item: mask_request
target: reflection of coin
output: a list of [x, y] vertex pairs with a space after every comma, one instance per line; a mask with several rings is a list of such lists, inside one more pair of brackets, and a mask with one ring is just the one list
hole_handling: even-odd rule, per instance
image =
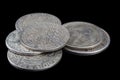
[[7, 36], [6, 41], [6, 46], [12, 51], [17, 53], [21, 55], [36, 55], [41, 53], [42, 52], [33, 51], [26, 48], [22, 45], [21, 46], [20, 39], [20, 34], [22, 34], [18, 31], [16, 30], [12, 32]]
[[9, 51], [8, 50], [7, 57], [9, 61], [14, 67], [28, 70], [35, 70], [33, 71], [45, 70], [54, 66], [61, 60], [62, 54], [62, 50], [59, 51], [50, 53], [47, 53], [33, 56], [23, 56], [15, 54]]
[[79, 48], [77, 49], [86, 48], [91, 48], [97, 46], [99, 43], [100, 45], [101, 39], [100, 32], [98, 27], [97, 26], [90, 23], [84, 22], [70, 22], [63, 25], [64, 26], [69, 30], [70, 34], [70, 39], [67, 44], [66, 46], [74, 48]]
[[93, 48], [85, 49], [81, 49], [77, 50], [79, 49], [76, 50], [71, 48], [65, 47], [65, 50], [75, 53], [79, 55], [93, 55], [101, 52], [107, 48], [109, 46], [110, 42], [110, 38], [107, 32], [102, 29], [100, 29], [100, 30], [102, 34], [102, 40], [100, 44]]
[[47, 22], [59, 24], [61, 25], [61, 21], [55, 16], [47, 13], [30, 13], [32, 14], [28, 14], [19, 18], [16, 22], [15, 27], [16, 25], [16, 29], [20, 30], [24, 30], [26, 27], [30, 27], [28, 26], [32, 24], [32, 25], [34, 24], [38, 24], [40, 22]]
[[60, 25], [51, 23], [40, 23], [37, 25], [29, 26], [29, 28], [27, 28], [24, 30], [22, 35], [21, 36], [21, 43], [23, 43], [23, 45], [30, 49], [35, 50], [37, 50], [45, 52], [53, 51], [63, 48], [69, 39], [69, 34], [68, 30], [64, 27]]

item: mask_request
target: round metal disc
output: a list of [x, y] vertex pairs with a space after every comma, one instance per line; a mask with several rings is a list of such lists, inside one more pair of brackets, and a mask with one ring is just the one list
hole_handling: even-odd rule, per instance
[[27, 28], [24, 30], [22, 35], [21, 36], [21, 43], [23, 43], [23, 45], [30, 49], [34, 50], [43, 51], [41, 52], [46, 52], [58, 50], [64, 47], [69, 39], [70, 36], [68, 30], [64, 27], [63, 26], [51, 23], [40, 23], [37, 25], [29, 26], [29, 28]]
[[6, 45], [10, 51], [16, 52], [17, 54], [24, 55], [37, 55], [42, 53], [43, 52], [33, 51], [24, 47], [20, 42], [20, 38], [21, 32], [16, 30], [12, 32], [7, 36], [6, 41]]
[[76, 49], [76, 50], [71, 48], [65, 47], [64, 49], [71, 52], [75, 53], [79, 55], [92, 55], [97, 54], [101, 52], [107, 48], [109, 46], [110, 42], [110, 38], [107, 32], [102, 29], [100, 30], [102, 33], [102, 42], [100, 44], [93, 48], [85, 49], [78, 49], [80, 50]]
[[38, 24], [40, 22], [48, 22], [52, 23], [59, 24], [61, 25], [61, 21], [59, 20], [60, 19], [55, 16], [47, 13], [30, 13], [32, 14], [28, 14], [21, 17], [17, 20], [15, 25], [16, 29], [20, 30], [24, 30], [26, 27], [30, 27], [28, 26], [32, 24], [33, 25], [34, 24]]
[[49, 53], [46, 53], [34, 56], [23, 56], [15, 54], [9, 51], [8, 50], [7, 56], [8, 60], [10, 63], [12, 65], [17, 68], [28, 70], [38, 71], [43, 70], [45, 70], [50, 68], [54, 66], [61, 60], [62, 56], [62, 50], [58, 51]]
[[101, 40], [101, 37], [99, 29], [97, 26], [90, 23], [84, 22], [70, 22], [63, 25], [64, 26], [68, 29], [68, 30], [70, 33], [70, 38], [66, 46], [74, 48], [78, 48], [79, 49], [84, 48], [82, 49], [86, 48], [84, 49], [88, 48], [92, 48], [100, 44]]

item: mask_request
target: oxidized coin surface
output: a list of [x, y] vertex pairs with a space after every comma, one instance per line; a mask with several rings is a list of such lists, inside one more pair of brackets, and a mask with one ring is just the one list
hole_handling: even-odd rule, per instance
[[64, 26], [68, 29], [68, 30], [70, 33], [70, 38], [66, 46], [74, 48], [79, 48], [77, 49], [86, 48], [92, 48], [98, 45], [98, 43], [99, 45], [101, 41], [101, 37], [100, 32], [97, 26], [93, 24], [86, 22], [70, 22], [63, 25]]
[[20, 38], [21, 32], [16, 30], [12, 32], [7, 36], [6, 41], [6, 45], [8, 48], [9, 49], [12, 51], [18, 53], [16, 54], [25, 55], [36, 55], [41, 53], [43, 52], [33, 51], [24, 47], [20, 42]]
[[26, 27], [30, 27], [28, 26], [32, 24], [33, 25], [34, 24], [38, 24], [40, 22], [48, 22], [52, 23], [59, 24], [61, 25], [61, 21], [59, 20], [60, 19], [55, 16], [47, 13], [30, 13], [32, 14], [28, 14], [21, 17], [17, 20], [15, 25], [16, 29], [20, 30], [24, 30]]
[[23, 32], [21, 36], [21, 43], [23, 43], [23, 45], [30, 49], [34, 50], [43, 51], [41, 52], [46, 52], [58, 50], [64, 47], [69, 39], [70, 36], [68, 30], [64, 27], [61, 25], [50, 23], [42, 23], [44, 22], [40, 23], [37, 25], [29, 26], [29, 28], [26, 28]]
[[8, 50], [7, 57], [9, 61], [14, 67], [22, 69], [31, 70], [36, 71], [45, 70], [50, 68], [54, 66], [61, 60], [62, 56], [62, 50], [58, 51], [49, 53], [39, 54], [41, 55], [29, 56], [23, 56], [15, 54], [9, 51]]
[[77, 50], [79, 49], [76, 50], [71, 48], [65, 47], [65, 50], [75, 53], [79, 55], [92, 55], [97, 54], [101, 52], [107, 48], [109, 46], [110, 42], [110, 38], [107, 32], [102, 29], [100, 30], [102, 34], [102, 42], [100, 44], [93, 48], [85, 49], [81, 49]]

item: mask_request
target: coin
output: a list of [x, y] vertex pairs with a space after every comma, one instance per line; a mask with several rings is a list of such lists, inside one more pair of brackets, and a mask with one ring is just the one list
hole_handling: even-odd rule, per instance
[[21, 32], [16, 30], [14, 31], [12, 31], [7, 37], [5, 43], [6, 41], [6, 46], [12, 51], [18, 53], [16, 54], [25, 55], [37, 55], [42, 53], [43, 52], [33, 51], [24, 47], [20, 42], [20, 38]]
[[64, 27], [61, 25], [50, 23], [42, 23], [44, 22], [40, 23], [37, 25], [29, 26], [29, 28], [26, 28], [23, 32], [21, 36], [21, 43], [23, 43], [23, 45], [30, 49], [34, 50], [43, 51], [41, 52], [46, 52], [58, 50], [64, 47], [69, 39], [70, 36], [68, 30]]
[[21, 17], [16, 21], [15, 26], [17, 30], [23, 30], [27, 27], [29, 27], [29, 25], [33, 24], [31, 25], [35, 24], [38, 24], [40, 22], [47, 22], [59, 24], [61, 25], [61, 23], [60, 19], [55, 16], [51, 14], [45, 13], [30, 13], [32, 14], [28, 14]]
[[8, 60], [10, 63], [12, 65], [17, 68], [22, 69], [28, 70], [39, 71], [48, 69], [53, 67], [54, 66], [61, 60], [62, 56], [62, 50], [58, 51], [49, 53], [42, 54], [33, 56], [23, 56], [15, 54], [12, 52], [8, 51], [7, 56]]
[[67, 28], [70, 33], [70, 38], [67, 44], [65, 45], [69, 47], [81, 49], [81, 48], [85, 49], [83, 48], [92, 48], [98, 45], [98, 43], [99, 45], [101, 41], [101, 37], [99, 29], [96, 25], [86, 22], [70, 22], [62, 25]]
[[99, 53], [103, 51], [109, 46], [110, 42], [110, 38], [108, 34], [105, 30], [101, 29], [100, 31], [102, 32], [102, 42], [100, 44], [93, 48], [85, 49], [78, 49], [80, 50], [76, 49], [76, 50], [71, 48], [65, 47], [65, 51], [66, 49], [67, 51], [75, 53], [79, 55], [94, 55]]

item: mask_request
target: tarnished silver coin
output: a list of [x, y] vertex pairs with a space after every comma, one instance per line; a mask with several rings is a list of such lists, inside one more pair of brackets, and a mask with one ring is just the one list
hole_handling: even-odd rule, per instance
[[84, 48], [82, 49], [86, 48], [84, 49], [88, 48], [92, 48], [98, 45], [99, 43], [100, 45], [101, 39], [101, 35], [99, 29], [96, 25], [86, 22], [70, 22], [63, 25], [63, 26], [67, 28], [70, 33], [70, 38], [67, 44], [66, 45], [66, 46], [71, 47], [76, 49], [77, 48], [79, 49]]
[[43, 52], [33, 51], [24, 47], [20, 42], [20, 38], [21, 32], [16, 30], [12, 32], [7, 36], [5, 43], [6, 41], [6, 45], [8, 48], [10, 50], [17, 53], [17, 54], [24, 55], [37, 55], [42, 53]]
[[110, 38], [107, 32], [102, 29], [100, 30], [102, 34], [102, 42], [98, 45], [96, 47], [87, 49], [78, 49], [80, 50], [66, 47], [64, 49], [71, 52], [75, 53], [79, 55], [94, 55], [99, 53], [106, 49], [109, 45], [110, 43]]
[[40, 23], [37, 25], [29, 26], [29, 28], [26, 28], [23, 32], [21, 36], [21, 43], [23, 43], [23, 45], [30, 49], [35, 50], [41, 51], [44, 52], [55, 51], [60, 49], [64, 47], [69, 39], [70, 36], [68, 30], [64, 27], [61, 25], [50, 23], [42, 23], [44, 22]]
[[36, 71], [45, 70], [50, 68], [54, 66], [61, 60], [62, 56], [62, 50], [58, 51], [49, 53], [42, 54], [33, 56], [23, 56], [15, 54], [9, 51], [8, 50], [7, 56], [8, 60], [14, 67], [27, 70], [31, 70]]
[[16, 29], [20, 30], [24, 30], [26, 27], [30, 27], [28, 26], [32, 24], [33, 25], [34, 24], [38, 24], [40, 22], [48, 22], [58, 24], [62, 25], [61, 24], [61, 23], [60, 19], [55, 16], [51, 14], [45, 13], [30, 13], [32, 14], [28, 14], [21, 17], [17, 20], [15, 25]]

